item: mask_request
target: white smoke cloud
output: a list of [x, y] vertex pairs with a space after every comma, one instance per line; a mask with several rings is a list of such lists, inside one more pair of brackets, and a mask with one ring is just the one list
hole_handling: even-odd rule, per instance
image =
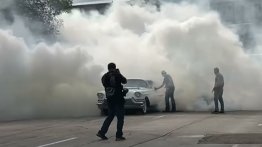
[[238, 40], [238, 36], [222, 24], [217, 13], [202, 9], [196, 5], [184, 3], [178, 4], [173, 4], [169, 3], [163, 5], [160, 12], [150, 9], [141, 7], [118, 4], [114, 4], [106, 15], [100, 15], [96, 13], [88, 15], [76, 11], [71, 14], [63, 16], [65, 26], [62, 32], [64, 38], [72, 44], [76, 43], [83, 46], [89, 46], [90, 52], [97, 63], [104, 64], [114, 60], [127, 77], [134, 77], [149, 78], [160, 81], [160, 71], [163, 69], [167, 70], [174, 78], [176, 85], [176, 90], [175, 94], [179, 109], [184, 110], [207, 110], [212, 107], [211, 102], [213, 96], [211, 92], [214, 81], [213, 68], [218, 66], [225, 77], [225, 88], [224, 97], [227, 110], [259, 109], [262, 102], [259, 98], [261, 84], [261, 71], [257, 65], [252, 61], [244, 51], [241, 44]]
[[18, 38], [9, 32], [0, 30], [0, 52], [1, 50], [0, 76], [1, 82], [0, 87], [1, 95], [0, 99], [1, 103], [0, 109], [1, 115], [0, 119], [13, 119], [37, 117], [55, 117], [74, 116], [93, 115], [97, 113], [95, 105], [93, 105], [95, 102], [96, 92], [98, 88], [97, 82], [100, 78], [100, 74], [103, 69], [102, 67], [94, 64], [89, 65], [88, 63], [92, 63], [92, 58], [84, 49], [79, 47], [73, 48], [65, 47], [58, 43], [52, 46], [48, 46], [43, 43], [38, 45], [33, 48], [29, 48], [24, 42], [22, 38]]
[[[10, 28], [11, 32], [0, 28], [0, 113], [0, 119], [13, 119], [37, 117], [56, 117], [92, 115], [97, 114], [96, 101], [96, 92], [102, 88], [100, 82], [101, 74], [105, 71], [107, 63], [114, 61], [127, 78], [140, 78], [151, 79], [160, 83], [162, 79], [160, 71], [164, 69], [174, 78], [176, 88], [175, 97], [179, 110], [209, 110], [212, 106], [212, 90], [214, 82], [213, 68], [218, 66], [225, 78], [225, 84], [224, 97], [226, 110], [250, 110], [261, 109], [262, 100], [258, 97], [261, 95], [260, 89], [262, 81], [261, 70], [258, 64], [255, 64], [243, 50], [242, 46], [237, 37], [233, 32], [222, 24], [217, 13], [208, 10], [194, 4], [174, 4], [169, 3], [162, 5], [161, 11], [147, 7], [131, 6], [121, 3], [115, 3], [104, 15], [94, 12], [87, 14], [77, 11], [60, 16], [65, 21], [59, 37], [61, 41], [53, 45], [47, 45], [43, 42], [36, 45], [25, 43], [25, 38], [19, 38], [15, 29]], [[159, 98], [161, 104], [165, 98]]]

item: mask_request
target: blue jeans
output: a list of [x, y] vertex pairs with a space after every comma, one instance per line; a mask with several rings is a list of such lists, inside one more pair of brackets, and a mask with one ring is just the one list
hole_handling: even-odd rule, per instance
[[218, 100], [220, 102], [221, 110], [222, 111], [224, 111], [224, 103], [222, 95], [223, 95], [223, 89], [219, 88], [219, 89], [214, 90], [214, 97], [215, 107], [215, 111], [219, 111], [218, 104]]
[[118, 103], [108, 102], [108, 115], [103, 124], [100, 131], [99, 132], [103, 135], [105, 135], [107, 132], [111, 123], [116, 115], [117, 119], [117, 128], [116, 137], [122, 137], [123, 135], [123, 131], [122, 131], [124, 123], [124, 116], [125, 112], [124, 108], [124, 104], [120, 103]]
[[165, 99], [166, 106], [165, 111], [170, 111], [169, 103], [169, 99], [171, 99], [172, 111], [176, 111], [176, 105], [174, 97], [174, 93], [175, 89], [174, 87], [169, 87], [171, 88], [166, 88]]

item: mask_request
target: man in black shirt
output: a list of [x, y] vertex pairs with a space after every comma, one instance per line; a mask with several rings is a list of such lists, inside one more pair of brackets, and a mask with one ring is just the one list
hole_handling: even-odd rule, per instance
[[122, 75], [118, 69], [116, 69], [116, 65], [113, 63], [109, 63], [108, 66], [108, 72], [102, 76], [102, 83], [105, 89], [107, 99], [108, 109], [108, 115], [103, 124], [103, 125], [100, 130], [97, 134], [97, 136], [104, 140], [108, 139], [105, 135], [107, 132], [111, 123], [114, 118], [114, 116], [117, 116], [117, 124], [116, 141], [126, 140], [123, 136], [123, 132], [122, 132], [124, 121], [124, 112], [125, 114], [124, 108], [125, 98], [124, 100], [123, 85], [121, 84], [126, 84], [127, 82], [126, 78]]

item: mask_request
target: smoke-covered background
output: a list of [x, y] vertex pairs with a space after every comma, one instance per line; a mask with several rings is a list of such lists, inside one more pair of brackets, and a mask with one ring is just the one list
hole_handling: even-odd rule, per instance
[[[176, 3], [162, 3], [160, 10], [153, 6], [130, 5], [122, 2], [115, 2], [103, 15], [95, 11], [87, 13], [74, 9], [70, 13], [62, 14], [58, 17], [63, 21], [63, 26], [59, 27], [60, 34], [53, 43], [46, 41], [27, 28], [23, 18], [15, 15], [12, 23], [1, 21], [0, 28], [0, 120], [45, 117], [63, 117], [97, 115], [99, 111], [96, 107], [96, 92], [102, 89], [100, 81], [101, 76], [106, 70], [107, 62], [115, 62], [123, 74], [128, 78], [140, 78], [151, 79], [160, 84], [162, 81], [161, 70], [166, 70], [174, 79], [176, 87], [175, 98], [179, 110], [211, 110], [212, 106], [212, 90], [214, 82], [213, 68], [218, 66], [225, 79], [224, 98], [226, 110], [256, 110], [261, 109], [262, 100], [261, 96], [262, 71], [260, 62], [254, 61], [249, 54], [259, 52], [259, 44], [247, 51], [235, 29], [225, 24], [218, 13], [207, 5], [208, 1], [198, 3], [182, 2]], [[159, 103], [163, 103], [164, 99], [159, 97]]]

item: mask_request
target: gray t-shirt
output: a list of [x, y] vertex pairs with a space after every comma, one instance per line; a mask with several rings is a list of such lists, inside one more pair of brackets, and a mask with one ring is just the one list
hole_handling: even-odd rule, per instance
[[224, 86], [224, 79], [222, 74], [221, 73], [217, 73], [215, 79], [215, 83], [214, 87], [217, 88], [223, 88]]
[[173, 80], [171, 76], [167, 74], [164, 78], [163, 84], [165, 85], [165, 88], [174, 88], [175, 87], [174, 84]]

